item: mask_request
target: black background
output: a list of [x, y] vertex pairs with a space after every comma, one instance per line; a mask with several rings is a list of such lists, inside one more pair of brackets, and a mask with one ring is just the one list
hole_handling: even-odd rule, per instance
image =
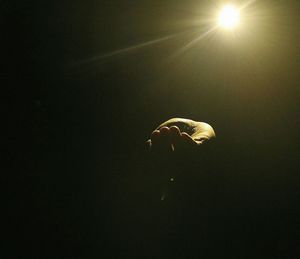
[[[3, 235], [9, 257], [60, 258], [132, 258], [136, 256], [167, 257], [224, 258], [234, 254], [239, 258], [264, 258], [269, 255], [273, 258], [292, 258], [299, 246], [298, 196], [299, 120], [298, 98], [299, 94], [299, 17], [300, 5], [298, 1], [255, 1], [245, 9], [245, 30], [241, 25], [240, 34], [234, 35], [218, 31], [199, 41], [186, 51], [178, 52], [187, 43], [211, 27], [210, 16], [221, 2], [203, 1], [134, 1], [42, 1], [0, 2], [2, 35], [1, 81], [4, 129], [2, 149], [5, 160], [3, 173], [5, 202], [4, 210], [8, 217], [8, 231]], [[220, 187], [211, 188], [211, 193], [219, 192], [219, 200], [208, 206], [209, 227], [202, 231], [208, 236], [200, 238], [198, 230], [188, 228], [180, 232], [186, 221], [178, 219], [172, 228], [175, 233], [183, 233], [174, 241], [166, 231], [151, 230], [163, 222], [163, 216], [158, 220], [155, 215], [162, 213], [169, 216], [173, 210], [185, 211], [192, 223], [204, 211], [201, 206], [193, 212], [196, 202], [185, 200], [184, 205], [156, 205], [145, 207], [148, 201], [143, 191], [150, 189], [144, 178], [155, 182], [155, 176], [149, 167], [149, 162], [141, 158], [144, 143], [157, 125], [172, 117], [183, 117], [210, 123], [216, 131], [218, 160], [210, 162], [219, 165], [214, 183]], [[131, 49], [127, 48], [179, 33], [183, 33], [169, 39]], [[180, 188], [193, 189], [189, 185]], [[213, 202], [209, 197], [206, 203]]]

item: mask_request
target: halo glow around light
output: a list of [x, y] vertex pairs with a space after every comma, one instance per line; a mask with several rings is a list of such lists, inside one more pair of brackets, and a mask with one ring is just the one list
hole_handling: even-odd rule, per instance
[[226, 29], [233, 29], [238, 25], [240, 18], [240, 14], [238, 9], [231, 5], [225, 5], [221, 10], [218, 17], [218, 25]]

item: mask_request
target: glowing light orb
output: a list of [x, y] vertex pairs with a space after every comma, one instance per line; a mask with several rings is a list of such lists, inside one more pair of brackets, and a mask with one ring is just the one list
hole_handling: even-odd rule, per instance
[[220, 12], [218, 18], [218, 25], [226, 29], [234, 29], [239, 23], [240, 18], [240, 14], [238, 9], [231, 5], [227, 5], [223, 7], [223, 8]]

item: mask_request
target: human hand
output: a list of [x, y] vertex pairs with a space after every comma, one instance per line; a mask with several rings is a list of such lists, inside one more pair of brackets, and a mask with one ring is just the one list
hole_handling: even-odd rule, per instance
[[197, 147], [210, 139], [215, 137], [215, 133], [212, 127], [208, 124], [203, 122], [199, 122], [188, 119], [178, 118], [173, 118], [158, 126], [151, 134], [151, 138], [146, 142], [151, 150], [157, 150], [176, 151], [181, 149]]

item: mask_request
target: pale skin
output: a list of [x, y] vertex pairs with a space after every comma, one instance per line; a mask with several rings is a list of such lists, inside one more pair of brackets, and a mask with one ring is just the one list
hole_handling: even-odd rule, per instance
[[209, 124], [188, 119], [180, 118], [173, 118], [168, 120], [157, 127], [151, 134], [151, 138], [147, 142], [150, 149], [162, 149], [172, 151], [176, 151], [182, 148], [187, 147], [196, 147], [201, 145], [205, 142], [211, 139], [216, 137], [214, 130]]

